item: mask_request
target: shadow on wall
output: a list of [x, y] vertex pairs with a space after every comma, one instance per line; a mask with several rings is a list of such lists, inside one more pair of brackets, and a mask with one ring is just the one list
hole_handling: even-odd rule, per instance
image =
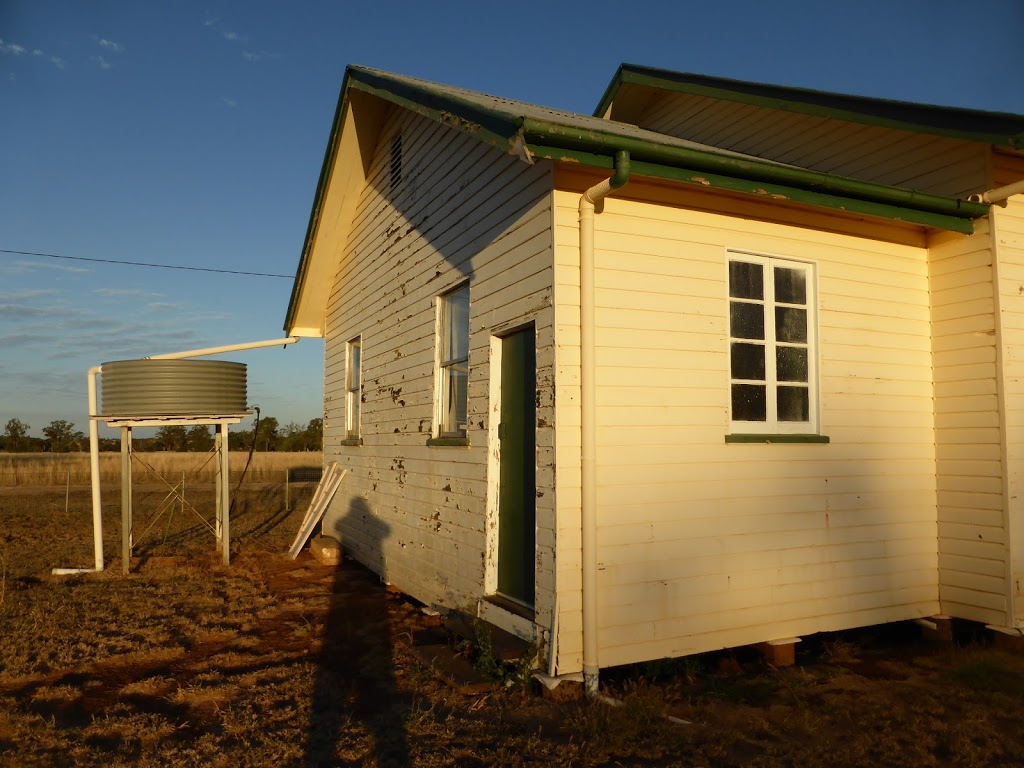
[[[404, 725], [411, 706], [410, 696], [398, 690], [393, 654], [392, 624], [387, 593], [373, 574], [362, 568], [340, 565], [336, 572], [313, 695], [304, 766], [310, 768], [363, 763], [372, 755], [372, 765], [402, 767], [411, 764]], [[342, 540], [341, 532], [347, 521], [362, 525], [370, 514], [366, 500], [357, 498], [352, 501], [348, 513], [324, 533]], [[382, 523], [376, 527], [364, 553], [380, 559], [380, 545], [387, 538], [390, 528]], [[372, 740], [372, 754], [366, 751], [365, 736]]]

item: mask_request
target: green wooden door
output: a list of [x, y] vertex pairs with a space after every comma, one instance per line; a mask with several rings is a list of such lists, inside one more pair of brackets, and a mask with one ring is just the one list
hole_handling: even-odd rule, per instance
[[498, 592], [532, 607], [534, 603], [535, 549], [535, 477], [536, 371], [535, 332], [533, 326], [502, 339], [499, 445], [500, 472], [498, 546]]

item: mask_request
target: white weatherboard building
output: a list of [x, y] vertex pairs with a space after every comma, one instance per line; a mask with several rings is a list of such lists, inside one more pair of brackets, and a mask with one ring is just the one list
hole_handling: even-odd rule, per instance
[[1024, 197], [993, 189], [1024, 180], [1024, 118], [743, 83], [623, 65], [591, 118], [353, 66], [347, 70], [286, 320], [288, 334], [325, 337], [325, 457], [350, 471], [325, 517], [324, 529], [384, 579], [427, 604], [465, 608], [506, 629], [542, 640], [552, 674], [585, 672], [595, 685], [597, 668], [942, 613], [1016, 632], [1024, 623], [1019, 583], [1024, 567]]

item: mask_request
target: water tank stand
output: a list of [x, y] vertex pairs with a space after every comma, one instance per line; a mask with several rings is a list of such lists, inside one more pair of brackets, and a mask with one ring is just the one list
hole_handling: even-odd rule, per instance
[[132, 429], [136, 427], [190, 426], [214, 425], [215, 429], [215, 451], [218, 461], [216, 476], [216, 523], [215, 527], [217, 546], [225, 566], [230, 564], [230, 481], [228, 427], [252, 415], [252, 412], [224, 415], [204, 415], [176, 417], [105, 418], [107, 426], [121, 429], [121, 489], [122, 511], [122, 569], [124, 574], [129, 574], [133, 545], [132, 445]]

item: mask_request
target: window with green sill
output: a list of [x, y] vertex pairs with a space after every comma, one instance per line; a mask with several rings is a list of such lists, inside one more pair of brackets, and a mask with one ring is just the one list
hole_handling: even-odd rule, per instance
[[819, 429], [818, 419], [816, 305], [814, 267], [811, 263], [764, 255], [730, 251], [728, 255], [729, 293], [730, 432], [736, 434], [816, 435]]

